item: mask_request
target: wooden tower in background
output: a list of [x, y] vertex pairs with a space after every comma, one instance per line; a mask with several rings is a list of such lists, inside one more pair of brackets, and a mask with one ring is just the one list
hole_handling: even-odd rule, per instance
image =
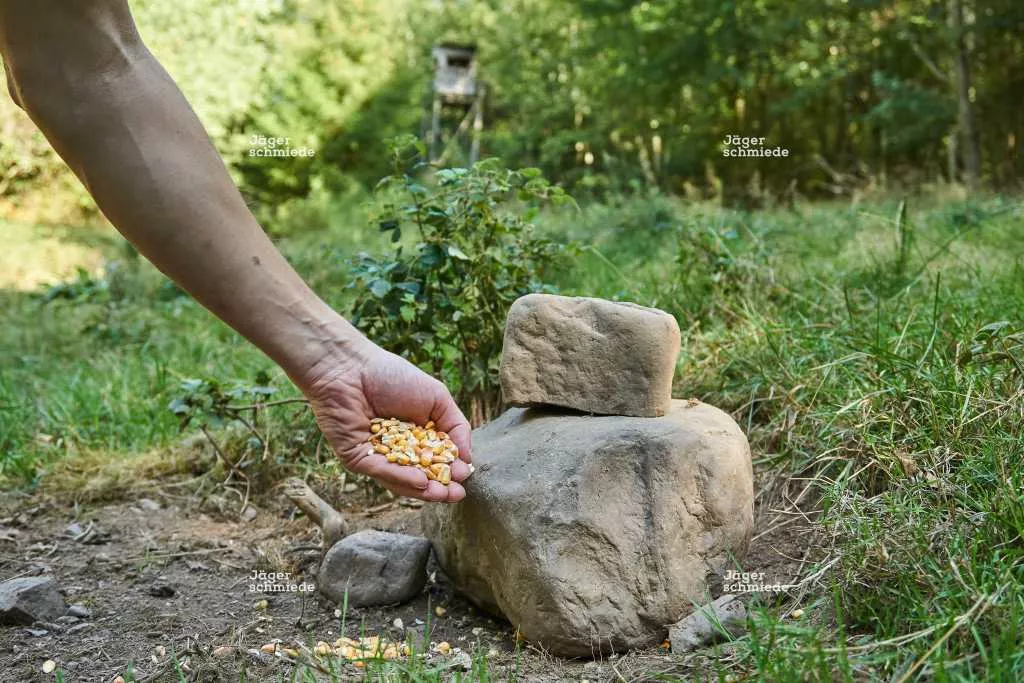
[[[443, 43], [433, 47], [434, 73], [431, 124], [429, 138], [430, 160], [443, 165], [462, 139], [469, 138], [468, 160], [470, 165], [478, 161], [480, 150], [480, 135], [483, 128], [484, 87], [477, 77], [477, 63], [475, 46]], [[461, 114], [461, 120], [446, 142], [442, 140], [444, 116], [449, 110]]]

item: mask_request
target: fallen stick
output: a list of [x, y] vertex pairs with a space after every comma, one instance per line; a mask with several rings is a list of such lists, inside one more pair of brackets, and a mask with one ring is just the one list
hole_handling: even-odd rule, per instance
[[305, 513], [308, 518], [321, 528], [323, 535], [325, 552], [347, 534], [347, 524], [342, 514], [333, 508], [317, 494], [303, 481], [297, 478], [288, 478], [282, 485], [282, 492], [289, 500]]

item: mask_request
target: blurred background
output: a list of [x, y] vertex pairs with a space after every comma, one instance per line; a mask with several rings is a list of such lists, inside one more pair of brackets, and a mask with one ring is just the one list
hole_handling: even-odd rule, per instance
[[[1020, 94], [1024, 88], [1024, 6], [1015, 0], [771, 0], [640, 2], [629, 0], [513, 0], [506, 2], [415, 0], [316, 2], [311, 0], [139, 1], [131, 3], [143, 37], [185, 92], [268, 229], [278, 234], [322, 228], [333, 220], [330, 205], [349, 201], [389, 171], [385, 140], [400, 133], [430, 135], [436, 45], [474, 45], [478, 81], [485, 86], [479, 145], [482, 156], [497, 156], [510, 167], [534, 166], [582, 200], [657, 191], [687, 198], [721, 198], [729, 205], [756, 208], [807, 198], [845, 198], [955, 184], [999, 190], [1016, 190], [1023, 166], [1018, 149], [1024, 126]], [[23, 114], [5, 97], [0, 105], [0, 210], [8, 219], [76, 222], [93, 211], [87, 197]], [[722, 140], [729, 134], [766, 138], [766, 146], [789, 148], [790, 157], [738, 160], [721, 156]], [[252, 134], [286, 137], [317, 152], [311, 159], [248, 157]], [[458, 129], [462, 111], [444, 109], [442, 148]], [[448, 147], [444, 164], [465, 165], [469, 145]]]

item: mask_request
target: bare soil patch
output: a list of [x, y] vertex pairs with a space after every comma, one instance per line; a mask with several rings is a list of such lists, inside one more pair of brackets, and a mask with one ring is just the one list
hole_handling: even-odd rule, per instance
[[[525, 643], [517, 644], [513, 627], [503, 620], [483, 613], [458, 597], [439, 571], [419, 598], [407, 604], [371, 609], [349, 609], [342, 620], [337, 607], [314, 592], [252, 592], [252, 571], [288, 572], [291, 584], [314, 582], [319, 560], [319, 532], [280, 496], [259, 498], [255, 512], [239, 516], [235, 499], [194, 499], [187, 487], [166, 482], [161, 489], [145, 489], [145, 499], [70, 506], [47, 494], [6, 494], [0, 501], [0, 580], [29, 575], [52, 574], [69, 602], [84, 604], [92, 616], [75, 623], [0, 628], [0, 668], [2, 681], [54, 681], [41, 667], [48, 658], [57, 661], [66, 681], [110, 681], [132, 668], [138, 681], [239, 681], [290, 680], [316, 641], [333, 642], [341, 636], [379, 635], [400, 639], [405, 635], [423, 651], [442, 640], [467, 652], [487, 652], [491, 680], [554, 681], [645, 681], [660, 675], [701, 676], [706, 660], [655, 649], [594, 661], [556, 659]], [[767, 581], [793, 583], [809, 563], [810, 524], [804, 519], [781, 524], [775, 507], [761, 500], [757, 514], [759, 530], [743, 568], [766, 573]], [[348, 516], [351, 532], [367, 528], [418, 534], [420, 509], [399, 500], [377, 505], [356, 491], [331, 499]], [[442, 671], [441, 681], [454, 677], [450, 657], [430, 652], [426, 667]], [[275, 641], [300, 650], [299, 659], [260, 653], [260, 647]], [[345, 663], [335, 680], [363, 680], [365, 671]], [[770, 601], [789, 600], [784, 596], [761, 596]]]

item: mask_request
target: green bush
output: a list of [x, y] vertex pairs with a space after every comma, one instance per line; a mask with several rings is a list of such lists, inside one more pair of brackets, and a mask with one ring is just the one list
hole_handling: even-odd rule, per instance
[[[459, 402], [470, 409], [470, 419], [476, 424], [488, 418], [501, 405], [497, 375], [506, 311], [513, 300], [526, 293], [553, 290], [543, 279], [568, 246], [536, 236], [532, 222], [541, 203], [571, 203], [573, 199], [541, 177], [537, 169], [507, 170], [491, 158], [468, 168], [454, 168], [422, 173], [429, 181], [412, 174], [425, 170], [422, 145], [410, 137], [395, 141], [393, 149], [394, 174], [383, 179], [376, 189], [381, 202], [375, 219], [381, 231], [391, 233], [393, 250], [382, 257], [361, 253], [354, 262], [351, 286], [357, 290], [352, 319], [370, 338], [444, 380]], [[415, 244], [402, 239], [403, 233], [415, 233]]]

